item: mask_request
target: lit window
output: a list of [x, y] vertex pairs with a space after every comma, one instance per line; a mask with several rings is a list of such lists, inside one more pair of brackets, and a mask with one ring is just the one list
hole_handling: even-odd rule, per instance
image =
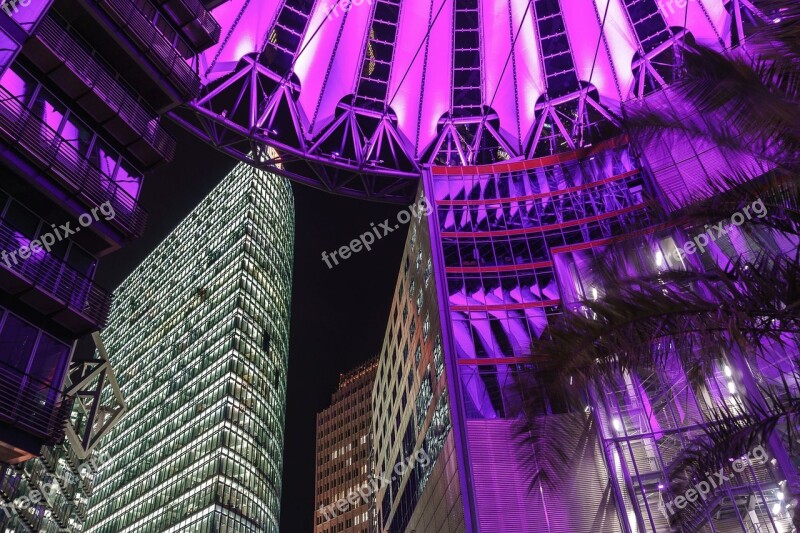
[[429, 283], [432, 272], [432, 262], [430, 257], [428, 257], [424, 274], [424, 280], [426, 287]]

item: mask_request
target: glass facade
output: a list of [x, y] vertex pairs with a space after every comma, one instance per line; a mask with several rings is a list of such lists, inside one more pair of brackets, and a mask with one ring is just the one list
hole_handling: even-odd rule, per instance
[[[219, 32], [185, 46], [174, 34], [170, 40], [156, 39], [176, 23], [185, 29], [201, 21], [207, 26], [215, 23], [203, 6], [193, 4], [189, 13], [170, 5], [161, 16], [133, 19], [135, 6], [155, 15], [159, 2], [111, 1], [117, 11], [102, 8], [109, 2], [53, 4], [52, 0], [2, 1], [0, 21], [0, 233], [0, 530], [7, 532], [80, 532], [87, 517], [87, 507], [98, 465], [91, 450], [124, 412], [124, 403], [115, 388], [112, 370], [103, 357], [83, 359], [80, 350], [72, 350], [78, 339], [95, 333], [106, 325], [111, 302], [110, 294], [93, 281], [98, 258], [117, 250], [143, 234], [147, 216], [139, 201], [144, 172], [173, 158], [176, 142], [162, 126], [160, 113], [194, 97], [194, 93], [177, 94], [168, 69], [155, 68], [154, 56], [161, 56], [197, 81], [183, 58], [206, 48], [219, 37]], [[99, 398], [105, 391], [109, 402], [100, 405]]]
[[[451, 420], [451, 394], [444, 362], [443, 339], [440, 325], [438, 285], [435, 281], [428, 218], [421, 208], [411, 221], [372, 394], [372, 434], [373, 450], [372, 473], [381, 482], [373, 494], [373, 523], [375, 531], [401, 533], [406, 531], [443, 532], [465, 532], [465, 527], [455, 441]], [[426, 205], [420, 186], [415, 205]]]
[[[564, 309], [580, 310], [581, 301], [603, 299], [604, 289], [591, 265], [611, 244], [620, 248], [618, 276], [653, 276], [665, 271], [698, 270], [756, 254], [759, 250], [786, 251], [776, 233], [761, 229], [735, 229], [702, 252], [678, 259], [676, 252], [693, 230], [656, 224], [653, 206], [667, 197], [623, 137], [570, 153], [514, 163], [467, 167], [433, 167], [424, 180], [426, 191], [436, 208], [430, 224], [435, 279], [444, 294], [440, 299], [445, 366], [449, 369], [447, 385], [455, 391], [452, 412], [461, 475], [467, 480], [463, 495], [468, 531], [562, 532], [664, 532], [677, 525], [663, 507], [679, 495], [669, 488], [675, 469], [695, 438], [714, 425], [719, 408], [741, 414], [740, 396], [768, 398], [781, 395], [781, 375], [793, 374], [792, 355], [774, 347], [775, 357], [753, 365], [735, 354], [721, 354], [713, 374], [702, 382], [692, 383], [674, 353], [658, 368], [625, 370], [600, 390], [589, 391], [585, 411], [575, 412], [556, 394], [545, 395], [535, 411], [554, 425], [571, 423], [573, 430], [558, 433], [563, 440], [552, 442], [544, 435], [545, 448], [525, 451], [515, 427], [528, 391], [539, 379], [530, 361], [531, 342], [542, 336]], [[789, 516], [782, 502], [784, 485], [798, 464], [781, 429], [770, 440], [762, 462], [752, 462], [730, 479], [723, 492], [680, 519], [694, 531], [790, 531]], [[532, 488], [526, 458], [556, 451], [571, 458], [570, 472], [553, 485], [538, 478]]]
[[0, 306], [0, 391], [0, 421], [16, 422], [26, 427], [31, 432], [49, 439], [63, 438], [63, 430], [58, 425], [64, 423], [71, 404], [61, 393], [61, 388], [72, 347]]
[[[372, 419], [371, 397], [377, 366], [377, 359], [373, 359], [340, 376], [339, 387], [333, 395], [331, 405], [317, 414], [315, 496], [314, 533], [370, 533], [369, 506], [369, 493], [373, 483], [370, 466], [371, 456], [371, 440], [370, 436]], [[352, 501], [338, 508], [336, 504], [354, 494]]]
[[91, 500], [88, 531], [100, 533], [147, 531], [219, 532], [278, 532], [280, 503], [294, 228], [293, 199], [288, 181], [240, 163], [117, 289], [105, 340], [119, 376], [119, 385], [129, 405], [129, 414], [106, 439], [103, 449], [114, 461], [103, 473]]

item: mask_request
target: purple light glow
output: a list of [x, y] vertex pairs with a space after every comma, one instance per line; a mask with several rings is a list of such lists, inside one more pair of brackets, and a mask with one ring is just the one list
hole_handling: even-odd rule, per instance
[[[517, 160], [574, 149], [614, 128], [595, 128], [585, 116], [572, 123], [574, 114], [600, 114], [609, 122], [622, 103], [665, 86], [671, 77], [664, 73], [664, 55], [688, 33], [702, 41], [721, 43], [730, 39], [730, 17], [722, 0], [691, 0], [680, 15], [659, 13], [659, 2], [629, 5], [621, 0], [572, 0], [552, 5], [555, 12], [536, 15], [536, 5], [525, 0], [479, 0], [477, 11], [462, 11], [452, 0], [410, 0], [384, 13], [372, 2], [308, 3], [287, 15], [288, 7], [278, 0], [266, 0], [256, 3], [232, 0], [211, 11], [223, 28], [222, 43], [203, 52], [196, 61], [207, 89], [192, 107], [241, 127], [236, 134], [300, 157], [362, 175], [367, 169], [381, 180], [405, 179], [407, 185], [425, 164], [468, 165]], [[361, 192], [358, 180], [332, 171], [319, 179], [298, 173], [296, 179], [342, 193], [372, 196], [401, 195], [396, 188], [377, 185]], [[264, 101], [273, 104], [284, 92], [291, 83], [290, 121], [263, 110]], [[647, 18], [653, 21], [645, 26], [659, 35], [641, 35], [633, 28]], [[244, 160], [248, 156], [230, 143], [219, 147]], [[331, 160], [331, 145], [340, 144], [343, 157]], [[225, 94], [243, 94], [232, 110]], [[203, 136], [204, 129], [187, 118], [187, 124]], [[277, 125], [285, 135], [265, 135]], [[238, 69], [222, 83], [210, 83]], [[535, 18], [547, 16], [547, 25]], [[343, 113], [354, 115], [344, 122]]]

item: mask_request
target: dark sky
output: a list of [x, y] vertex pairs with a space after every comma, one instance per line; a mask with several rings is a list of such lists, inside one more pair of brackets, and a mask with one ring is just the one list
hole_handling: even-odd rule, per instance
[[[295, 184], [296, 226], [291, 334], [288, 385], [288, 398], [282, 504], [281, 532], [312, 532], [315, 449], [315, 413], [327, 406], [338, 383], [339, 374], [378, 354], [384, 334], [406, 233], [397, 231], [377, 242], [370, 252], [362, 251], [329, 270], [321, 260], [322, 251], [333, 251], [385, 219], [395, 217], [401, 206], [343, 198]], [[179, 145], [175, 160], [146, 176], [141, 201], [149, 214], [148, 226], [144, 237], [100, 261], [98, 283], [109, 289], [114, 289], [200, 201], [237, 162], [190, 136], [177, 127], [171, 127]]]

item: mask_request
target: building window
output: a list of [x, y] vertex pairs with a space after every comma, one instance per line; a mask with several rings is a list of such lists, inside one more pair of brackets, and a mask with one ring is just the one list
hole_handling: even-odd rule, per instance
[[437, 378], [440, 377], [444, 370], [443, 350], [441, 338], [438, 334], [435, 342], [433, 354], [434, 362], [435, 369]]
[[428, 257], [424, 273], [424, 280], [426, 287], [429, 284], [432, 272], [432, 262], [430, 257]]

